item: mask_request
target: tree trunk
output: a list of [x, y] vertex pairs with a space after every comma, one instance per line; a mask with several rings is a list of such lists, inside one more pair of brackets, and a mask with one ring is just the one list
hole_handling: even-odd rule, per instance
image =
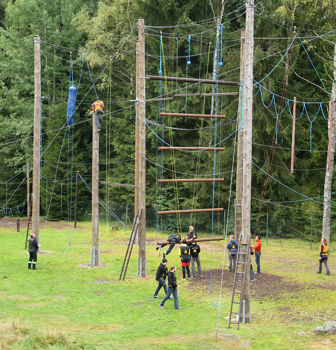
[[[324, 206], [323, 219], [322, 234], [322, 238], [326, 238], [329, 243], [330, 237], [330, 228], [331, 206], [331, 200], [332, 180], [334, 165], [335, 138], [336, 121], [335, 120], [335, 103], [330, 103], [330, 109], [334, 109], [329, 113], [329, 119], [332, 115], [332, 130], [330, 133], [331, 122], [328, 123], [328, 128], [330, 147], [327, 158], [324, 188]], [[334, 53], [334, 79], [332, 87], [332, 91], [331, 100], [334, 101], [335, 97], [335, 93], [336, 85], [335, 87], [336, 75], [336, 46], [335, 44]]]

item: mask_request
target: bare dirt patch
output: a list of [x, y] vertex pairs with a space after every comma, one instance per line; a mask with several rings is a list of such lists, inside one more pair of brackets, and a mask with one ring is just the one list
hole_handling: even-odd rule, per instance
[[[260, 299], [267, 297], [267, 298], [280, 299], [282, 294], [287, 292], [291, 293], [295, 293], [306, 288], [304, 285], [300, 284], [287, 280], [283, 277], [267, 273], [264, 273], [256, 275], [257, 281], [251, 283], [251, 293], [254, 299]], [[203, 272], [203, 279], [195, 279], [193, 283], [188, 286], [194, 288], [201, 288], [208, 289], [210, 284], [210, 270]], [[222, 273], [222, 269], [213, 269], [212, 274], [213, 290], [219, 290], [221, 281]], [[223, 283], [222, 285], [224, 289], [232, 290], [234, 274], [232, 272], [224, 271], [223, 279]]]

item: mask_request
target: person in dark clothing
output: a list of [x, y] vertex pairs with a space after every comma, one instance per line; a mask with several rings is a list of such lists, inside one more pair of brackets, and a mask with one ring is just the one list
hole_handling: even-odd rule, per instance
[[37, 256], [37, 252], [39, 248], [39, 244], [37, 243], [36, 236], [33, 232], [30, 236], [28, 248], [29, 256], [28, 269], [31, 269], [36, 270]]
[[191, 261], [190, 247], [186, 245], [182, 245], [179, 249], [179, 255], [181, 259], [182, 273], [183, 279], [185, 279], [186, 275], [186, 270], [188, 278], [190, 278], [190, 259]]
[[158, 268], [156, 274], [156, 280], [158, 283], [157, 289], [156, 289], [153, 297], [156, 298], [158, 298], [158, 293], [163, 286], [166, 296], [168, 291], [165, 280], [168, 273], [168, 270], [166, 266], [167, 264], [167, 260], [164, 258], [163, 258], [161, 263]]
[[190, 246], [191, 245], [196, 242], [193, 241], [196, 239], [197, 239], [197, 235], [195, 231], [194, 232], [194, 228], [193, 226], [189, 226], [189, 231], [187, 235], [185, 236], [185, 240], [186, 244]]
[[327, 241], [325, 238], [321, 238], [321, 243], [319, 255], [319, 271], [316, 273], [321, 274], [322, 272], [322, 263], [324, 263], [327, 275], [330, 275], [330, 271], [328, 265], [327, 266], [328, 252], [328, 246]]
[[179, 307], [178, 300], [178, 296], [177, 289], [178, 287], [175, 272], [176, 274], [176, 266], [172, 266], [170, 269], [169, 273], [168, 271], [168, 292], [167, 294], [161, 302], [160, 304], [160, 308], [164, 308], [164, 304], [170, 297], [172, 293], [174, 297], [174, 306], [176, 310], [181, 309], [181, 307]]
[[[181, 239], [181, 235], [177, 233], [174, 233], [169, 236], [168, 235], [167, 241], [169, 242], [169, 246], [168, 250], [164, 253], [163, 252], [163, 257], [164, 257], [170, 253], [176, 244], [180, 243]], [[155, 249], [157, 250], [161, 248], [162, 248], [168, 244], [161, 244], [160, 246]]]
[[237, 255], [238, 251], [238, 243], [235, 239], [234, 235], [230, 235], [230, 241], [227, 246], [227, 248], [229, 252], [229, 258], [230, 264], [229, 262], [229, 267], [228, 271], [235, 271]]
[[[255, 275], [253, 269], [252, 261], [250, 258], [250, 280], [252, 281], [256, 281], [257, 279], [256, 280]], [[254, 253], [251, 247], [250, 250], [250, 254], [251, 256], [255, 254]]]
[[195, 266], [195, 262], [197, 263], [198, 271], [198, 277], [200, 278], [204, 277], [202, 275], [201, 265], [200, 261], [199, 254], [201, 250], [199, 245], [195, 243], [191, 245], [190, 244], [190, 248], [192, 267], [192, 277], [195, 278], [196, 276]]

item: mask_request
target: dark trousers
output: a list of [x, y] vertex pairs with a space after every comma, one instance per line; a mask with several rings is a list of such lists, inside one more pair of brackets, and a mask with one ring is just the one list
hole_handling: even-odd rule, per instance
[[236, 262], [237, 256], [236, 254], [233, 255], [229, 253], [229, 271], [233, 271], [231, 270], [235, 271], [236, 266]]
[[254, 273], [252, 264], [251, 262], [250, 269], [250, 280], [255, 280], [256, 279]]
[[37, 252], [29, 252], [29, 263], [31, 263], [36, 264], [37, 260]]
[[187, 270], [187, 275], [189, 279], [190, 277], [190, 267], [188, 266], [182, 266], [182, 275], [184, 279], [186, 276], [186, 272]]
[[322, 271], [322, 264], [323, 262], [327, 273], [330, 274], [330, 272], [329, 268], [327, 264], [327, 261], [328, 257], [323, 257], [323, 255], [319, 261], [319, 273], [323, 272]]
[[168, 249], [165, 254], [166, 255], [167, 255], [171, 252], [174, 247], [176, 243], [174, 242], [170, 242], [169, 248]]
[[154, 296], [157, 296], [161, 288], [163, 287], [166, 295], [167, 295], [168, 289], [167, 291], [167, 287], [164, 279], [162, 278], [158, 281], [158, 285], [156, 290], [155, 291]]
[[163, 306], [166, 301], [167, 300], [169, 299], [171, 294], [173, 294], [174, 298], [174, 305], [175, 309], [178, 309], [179, 305], [178, 304], [178, 297], [177, 288], [173, 288], [169, 287], [168, 289], [168, 293], [167, 294], [161, 302], [160, 305]]
[[257, 267], [257, 273], [260, 273], [260, 257], [261, 253], [256, 252], [255, 255], [255, 259]]
[[194, 278], [196, 277], [195, 264], [196, 261], [197, 263], [198, 271], [198, 275], [201, 279], [202, 276], [201, 265], [199, 256], [195, 257], [193, 257], [191, 258], [192, 266], [192, 274]]
[[104, 114], [103, 110], [96, 110], [95, 113], [95, 117], [98, 130], [99, 132], [100, 128], [100, 119], [102, 119], [104, 115]]

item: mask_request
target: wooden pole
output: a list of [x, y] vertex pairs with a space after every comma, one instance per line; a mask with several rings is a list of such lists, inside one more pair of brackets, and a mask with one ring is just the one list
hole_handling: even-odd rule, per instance
[[[181, 241], [181, 243], [198, 242], [214, 241], [218, 241], [226, 239], [223, 237], [215, 237], [213, 238], [202, 238], [191, 240], [185, 240], [185, 239]], [[156, 243], [157, 245], [168, 244], [171, 242], [167, 241], [161, 241]]]
[[244, 57], [245, 35], [245, 30], [242, 30], [241, 33], [240, 61], [240, 86], [239, 91], [238, 118], [238, 124], [237, 147], [237, 162], [236, 185], [236, 189], [235, 212], [235, 232], [236, 238], [239, 242], [242, 229], [242, 209], [241, 207], [242, 203], [243, 181], [243, 147], [242, 143], [243, 127], [242, 119], [243, 117], [243, 113], [242, 109], [244, 105], [243, 106], [243, 101], [245, 89], [244, 84]]
[[180, 82], [197, 83], [204, 84], [208, 84], [217, 85], [215, 84], [222, 85], [233, 85], [238, 86], [240, 82], [233, 81], [229, 81], [217, 80], [219, 81], [207, 79], [189, 78], [176, 77], [164, 76], [160, 76], [148, 75], [147, 74], [146, 79], [155, 80], [169, 81]]
[[78, 197], [79, 181], [79, 171], [77, 171], [76, 174], [76, 183], [75, 196], [75, 200], [74, 217], [74, 228], [77, 228], [77, 217], [78, 201]]
[[330, 170], [331, 164], [332, 145], [333, 141], [333, 122], [334, 106], [334, 102], [333, 95], [331, 101], [330, 105], [330, 109], [329, 126], [329, 136], [328, 155], [328, 170]]
[[157, 214], [160, 215], [175, 214], [180, 213], [184, 214], [189, 213], [193, 213], [212, 212], [222, 212], [225, 210], [222, 208], [206, 208], [202, 209], [193, 209], [177, 210], [159, 211], [157, 211]]
[[[135, 219], [138, 213], [139, 207], [139, 106], [139, 102], [137, 99], [135, 111], [136, 109], [135, 128], [135, 163], [134, 184], [135, 188], [134, 201], [134, 219]], [[140, 86], [138, 76], [139, 78], [139, 40], [137, 40], [136, 47], [136, 100], [140, 94], [139, 88]]]
[[33, 154], [33, 188], [32, 211], [32, 231], [36, 236], [39, 243], [39, 227], [40, 205], [40, 142], [41, 134], [40, 136], [41, 126], [41, 74], [40, 51], [40, 38], [37, 34], [34, 38], [34, 131]]
[[201, 150], [212, 151], [223, 151], [226, 149], [223, 147], [190, 147], [172, 146], [160, 146], [159, 145], [158, 150], [170, 150], [175, 149], [184, 150], [203, 151]]
[[224, 180], [224, 178], [215, 178], [217, 179], [209, 178], [197, 178], [195, 179], [160, 179], [159, 178], [158, 183], [176, 183], [193, 182], [214, 182], [212, 181], [219, 182], [223, 182]]
[[[254, 43], [254, 0], [246, 0], [246, 29], [244, 57], [244, 85], [245, 89], [244, 94], [244, 119], [243, 142], [243, 185], [242, 208], [242, 227], [241, 242], [247, 246], [249, 246], [251, 237], [250, 233], [251, 225], [251, 183], [252, 161], [252, 126], [253, 104], [253, 65]], [[251, 320], [250, 309], [250, 255], [248, 250], [244, 258], [245, 262], [245, 285], [243, 291], [243, 299], [245, 302], [245, 320]]]
[[[30, 187], [30, 167], [29, 163], [27, 163], [27, 167], [26, 171], [27, 177], [27, 217], [30, 218]], [[28, 224], [29, 226], [29, 223]]]
[[293, 119], [292, 130], [292, 134], [291, 159], [291, 173], [295, 172], [294, 171], [294, 166], [295, 148], [295, 141], [296, 123], [296, 97], [294, 97], [293, 110]]
[[97, 124], [96, 119], [95, 112], [93, 112], [92, 117], [92, 237], [91, 260], [91, 266], [95, 267], [100, 264], [99, 235], [99, 133]]
[[182, 113], [176, 113], [160, 112], [160, 116], [180, 117], [184, 117], [184, 118], [188, 117], [193, 118], [226, 118], [226, 115], [222, 115], [206, 114], [200, 114]]
[[138, 122], [138, 144], [139, 150], [138, 156], [139, 160], [138, 167], [138, 184], [139, 188], [138, 195], [138, 209], [141, 209], [141, 219], [139, 224], [138, 237], [139, 248], [138, 269], [138, 273], [139, 277], [146, 277], [146, 130], [145, 126], [146, 112], [146, 97], [145, 74], [145, 25], [143, 17], [138, 19], [138, 40], [137, 63], [138, 68], [137, 75], [137, 94], [138, 112], [137, 116]]

